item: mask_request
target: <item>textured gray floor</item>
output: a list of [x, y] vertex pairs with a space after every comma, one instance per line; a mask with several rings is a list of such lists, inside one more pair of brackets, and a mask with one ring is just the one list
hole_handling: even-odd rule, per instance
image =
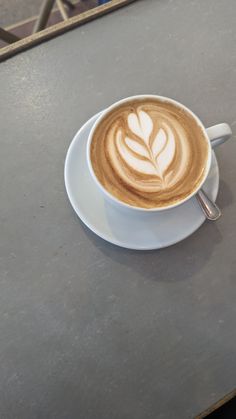
[[0, 25], [4, 27], [38, 14], [42, 0], [0, 0]]

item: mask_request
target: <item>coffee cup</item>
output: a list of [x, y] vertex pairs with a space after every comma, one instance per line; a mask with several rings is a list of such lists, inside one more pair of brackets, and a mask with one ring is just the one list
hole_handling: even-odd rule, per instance
[[226, 123], [217, 124], [206, 129], [201, 121], [189, 108], [174, 100], [166, 97], [154, 95], [139, 95], [123, 99], [115, 103], [102, 112], [94, 124], [90, 132], [87, 144], [87, 161], [90, 173], [98, 188], [111, 203], [120, 208], [141, 212], [157, 212], [173, 208], [182, 204], [193, 197], [202, 187], [209, 173], [212, 157], [212, 149], [229, 139], [232, 134], [230, 126]]

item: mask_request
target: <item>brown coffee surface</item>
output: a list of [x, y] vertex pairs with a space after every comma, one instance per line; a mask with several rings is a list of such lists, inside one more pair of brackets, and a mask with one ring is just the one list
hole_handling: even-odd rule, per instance
[[179, 202], [191, 194], [201, 182], [205, 174], [208, 152], [208, 143], [202, 128], [190, 113], [170, 102], [156, 99], [136, 99], [122, 104], [108, 113], [101, 121], [94, 131], [90, 149], [92, 166], [96, 176], [105, 189], [116, 198], [132, 206], [143, 208], [154, 208], [168, 206]]

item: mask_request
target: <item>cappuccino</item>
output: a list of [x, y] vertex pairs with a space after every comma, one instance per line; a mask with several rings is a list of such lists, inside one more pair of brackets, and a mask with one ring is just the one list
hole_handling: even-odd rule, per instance
[[119, 200], [132, 206], [143, 208], [159, 208], [177, 204], [189, 196], [196, 190], [204, 178], [209, 150], [209, 146], [203, 130], [191, 113], [171, 102], [153, 98], [130, 100], [119, 105], [111, 110], [103, 117], [93, 133], [90, 150], [90, 157], [93, 170], [100, 183], [108, 192]]

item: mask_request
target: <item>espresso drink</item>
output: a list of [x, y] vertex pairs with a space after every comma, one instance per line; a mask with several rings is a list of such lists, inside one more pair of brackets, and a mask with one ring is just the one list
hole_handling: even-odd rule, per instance
[[171, 102], [154, 99], [135, 99], [122, 104], [108, 113], [94, 131], [90, 149], [92, 166], [96, 176], [105, 189], [115, 197], [129, 205], [144, 208], [152, 208], [163, 207], [177, 203], [187, 197], [195, 190], [204, 177], [208, 158], [208, 144], [202, 128], [189, 113]]

